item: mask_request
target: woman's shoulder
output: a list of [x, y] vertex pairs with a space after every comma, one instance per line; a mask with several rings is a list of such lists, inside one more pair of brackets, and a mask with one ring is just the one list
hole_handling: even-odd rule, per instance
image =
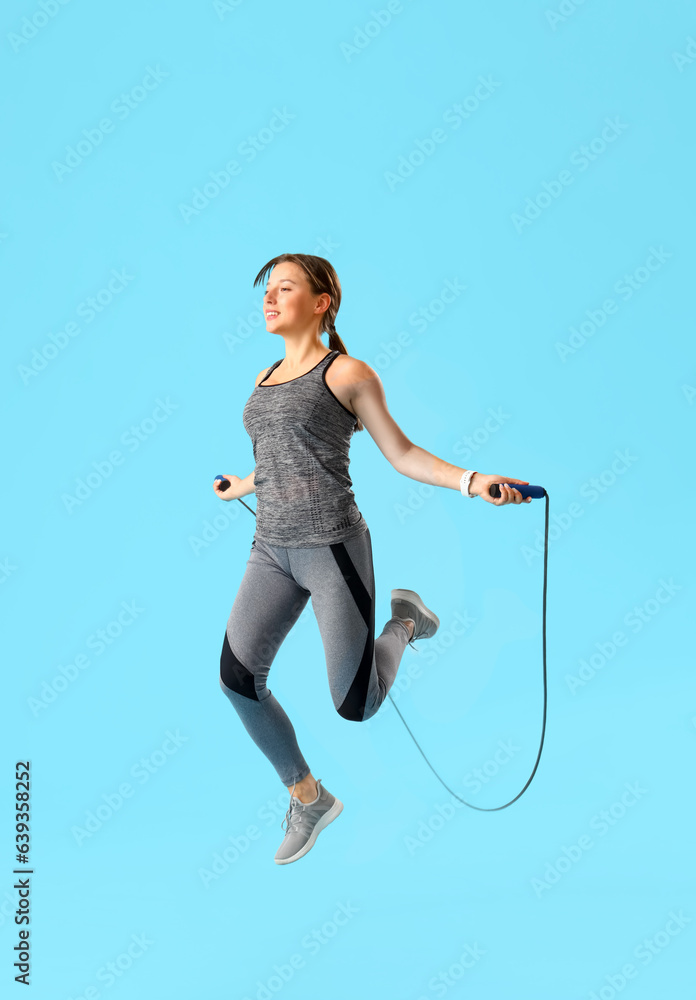
[[329, 372], [332, 368], [336, 374], [340, 374], [346, 381], [361, 381], [375, 374], [370, 366], [363, 361], [346, 354], [339, 353], [331, 363], [329, 367]]

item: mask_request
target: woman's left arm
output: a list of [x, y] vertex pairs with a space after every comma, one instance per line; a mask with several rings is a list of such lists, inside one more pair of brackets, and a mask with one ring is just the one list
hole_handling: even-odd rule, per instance
[[[356, 376], [352, 385], [350, 402], [353, 409], [385, 457], [398, 472], [414, 480], [459, 491], [461, 477], [468, 470], [449, 463], [416, 445], [406, 436], [389, 412], [382, 383], [378, 374], [367, 363], [356, 361]], [[498, 506], [510, 503], [531, 502], [531, 498], [523, 498], [519, 492], [512, 487], [501, 485], [499, 499], [491, 498], [487, 489], [493, 483], [527, 484], [527, 482], [509, 476], [487, 475], [476, 471], [471, 478], [469, 489], [470, 493]]]

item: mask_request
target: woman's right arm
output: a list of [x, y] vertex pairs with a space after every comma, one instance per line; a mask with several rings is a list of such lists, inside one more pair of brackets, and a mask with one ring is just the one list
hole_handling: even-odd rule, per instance
[[237, 492], [237, 497], [242, 497], [251, 494], [255, 492], [255, 468], [248, 476], [241, 480], [239, 484], [239, 489]]
[[215, 480], [213, 484], [214, 490], [219, 497], [224, 500], [232, 500], [237, 499], [255, 492], [255, 470], [243, 479], [237, 476], [229, 474], [225, 474], [225, 478], [229, 481], [230, 485], [223, 492], [220, 488], [223, 483], [219, 480]]

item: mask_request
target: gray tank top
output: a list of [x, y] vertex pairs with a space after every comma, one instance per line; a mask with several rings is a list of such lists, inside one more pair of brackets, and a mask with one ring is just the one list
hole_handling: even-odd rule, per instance
[[255, 462], [256, 536], [271, 544], [286, 547], [318, 547], [355, 537], [368, 528], [355, 501], [349, 470], [349, 449], [356, 418], [337, 398], [326, 383], [326, 370], [340, 352], [333, 349], [309, 372], [288, 381], [270, 385], [262, 384], [283, 359], [274, 363], [248, 399], [243, 411], [243, 424], [252, 440]]

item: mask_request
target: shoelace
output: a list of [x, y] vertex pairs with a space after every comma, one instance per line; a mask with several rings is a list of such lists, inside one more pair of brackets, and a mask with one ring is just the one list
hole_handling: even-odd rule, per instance
[[[287, 835], [290, 831], [291, 826], [295, 824], [298, 825], [301, 819], [305, 807], [309, 803], [302, 803], [300, 800], [293, 797], [296, 783], [294, 783], [293, 790], [290, 794], [290, 803], [284, 819], [281, 823], [281, 827]], [[317, 788], [319, 792], [319, 787], [317, 782]]]
[[[419, 653], [419, 651], [413, 644], [415, 640], [420, 637], [416, 634], [415, 621], [414, 624], [414, 629], [413, 633], [411, 637], [408, 641], [408, 645], [410, 645], [415, 652]], [[413, 619], [410, 620], [413, 621]]]
[[284, 819], [281, 823], [281, 827], [286, 835], [290, 832], [290, 829], [293, 822], [299, 815], [299, 811], [297, 808], [293, 809], [293, 803], [291, 799], [291, 803], [287, 811]]
[[294, 782], [292, 791], [290, 793], [290, 804], [287, 810], [283, 821], [281, 821], [281, 829], [283, 829], [286, 834], [289, 833], [290, 827], [294, 813], [293, 812], [293, 796], [296, 784]]

